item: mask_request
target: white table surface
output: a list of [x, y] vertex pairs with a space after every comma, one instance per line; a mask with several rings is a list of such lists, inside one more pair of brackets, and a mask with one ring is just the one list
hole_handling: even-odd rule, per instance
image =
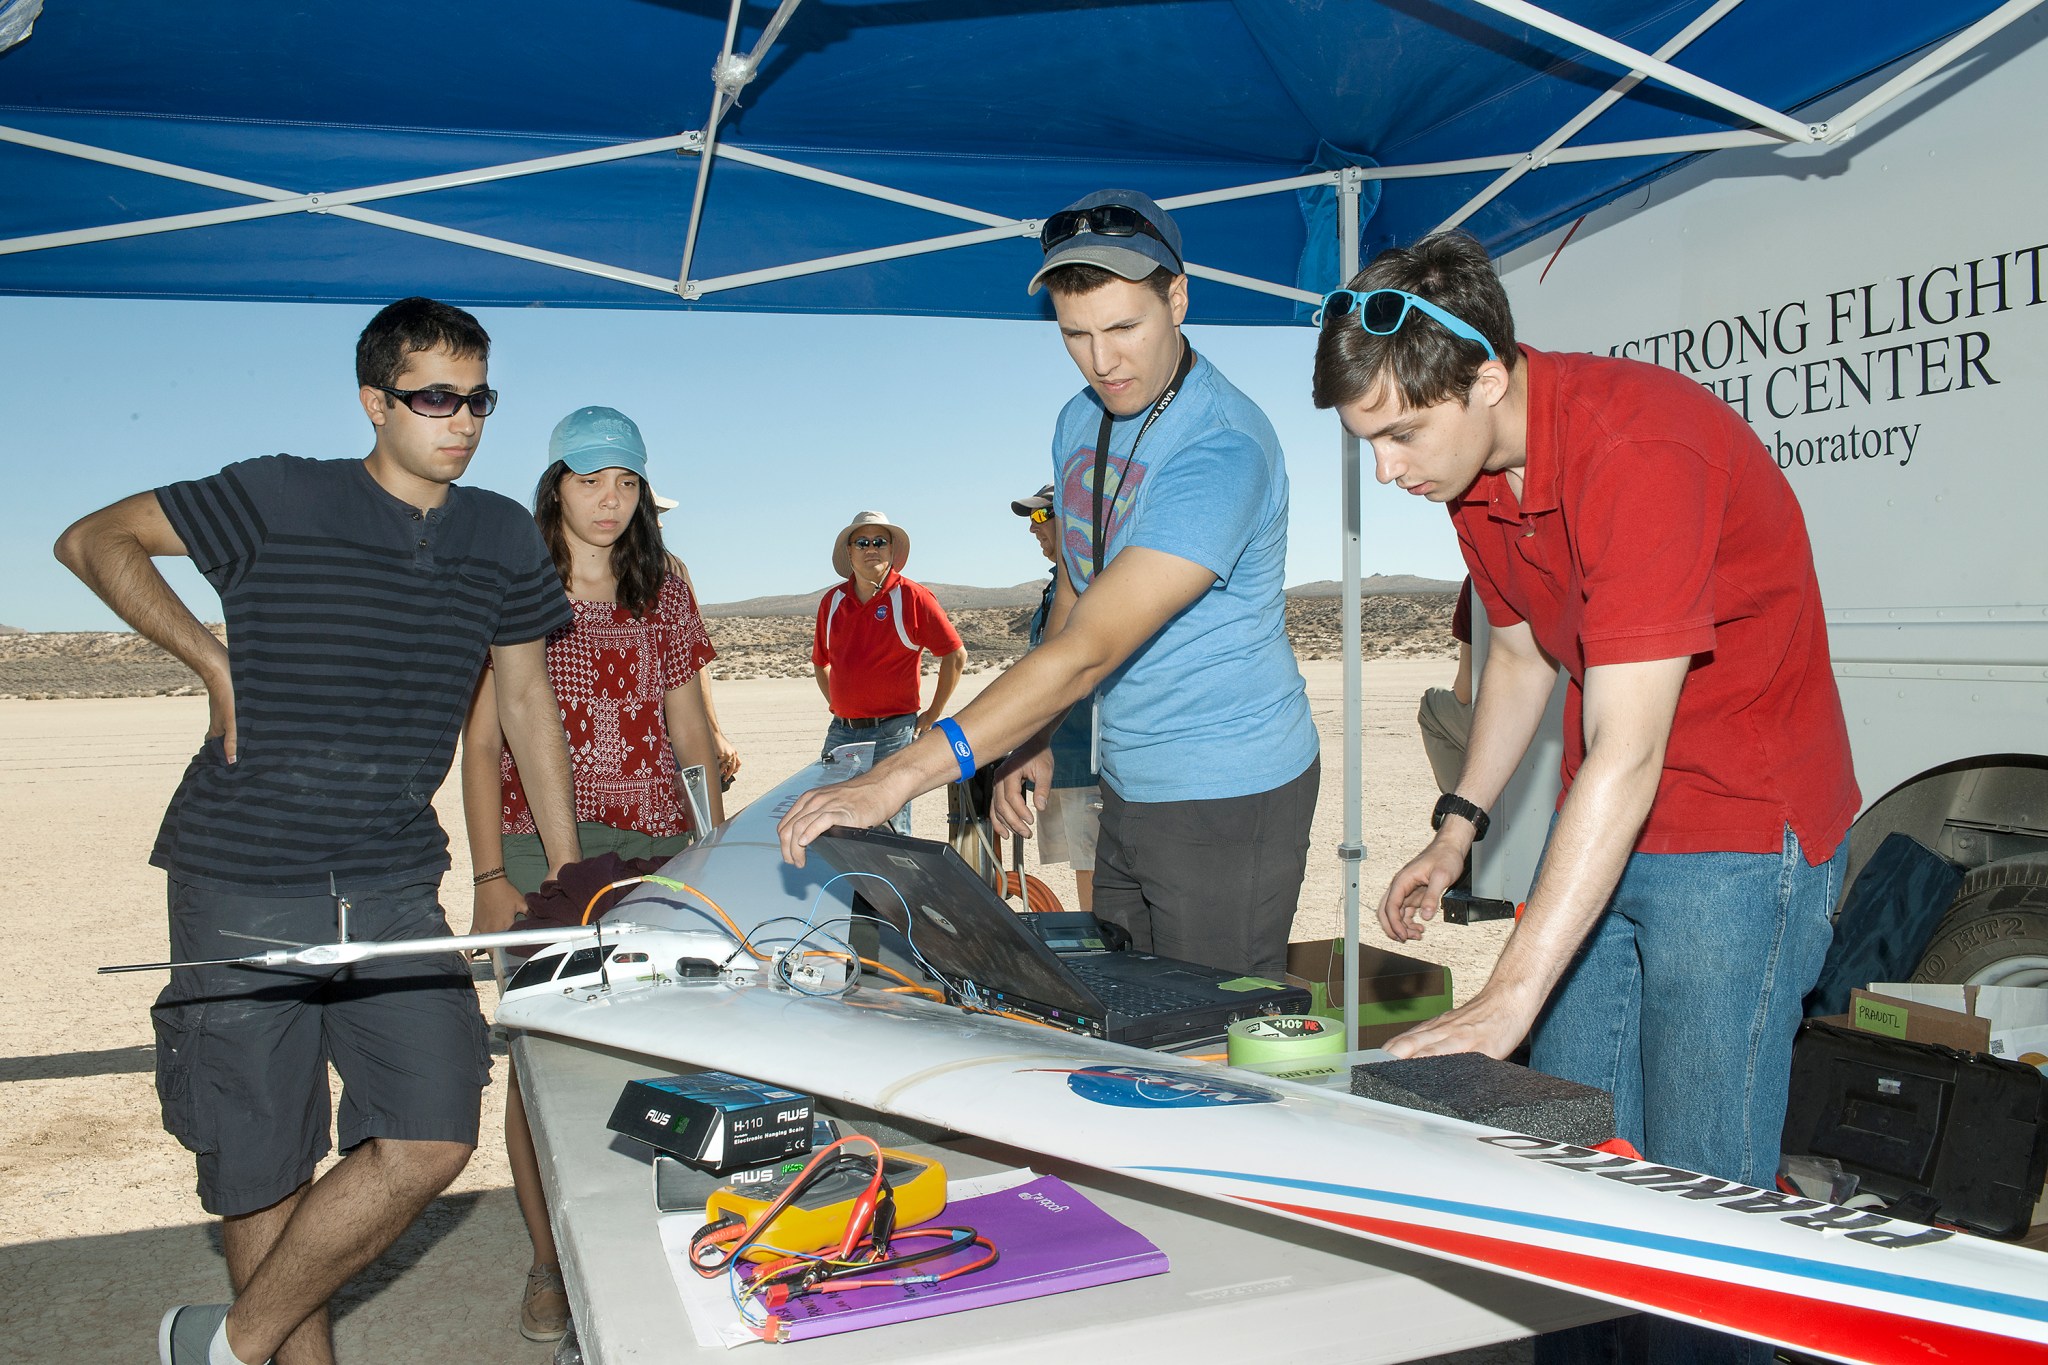
[[[1117, 1360], [1238, 1365], [1272, 1359], [1277, 1348], [1318, 1365], [1407, 1361], [1612, 1316], [1612, 1307], [1582, 1297], [971, 1138], [959, 1138], [935, 1150], [952, 1176], [1023, 1164], [1062, 1177], [1166, 1251], [1173, 1269], [1164, 1275], [914, 1322], [775, 1346], [743, 1345], [742, 1353], [823, 1363], [892, 1362], [1058, 1365]], [[589, 1365], [708, 1359], [723, 1354], [697, 1348], [656, 1231], [650, 1148], [610, 1132], [605, 1124], [626, 1081], [675, 1071], [667, 1062], [516, 1032], [511, 1040], [537, 1148], [584, 1360]], [[864, 1129], [857, 1112], [843, 1111], [855, 1131]]]

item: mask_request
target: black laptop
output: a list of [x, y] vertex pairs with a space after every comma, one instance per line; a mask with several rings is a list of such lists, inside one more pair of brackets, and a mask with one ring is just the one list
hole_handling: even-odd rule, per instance
[[949, 1001], [1007, 1011], [1083, 1034], [1147, 1049], [1221, 1035], [1230, 1022], [1247, 1016], [1308, 1011], [1312, 999], [1306, 990], [1131, 950], [1059, 954], [1021, 924], [1019, 915], [947, 844], [880, 831], [835, 827], [817, 838], [808, 850], [839, 873], [864, 874], [849, 879], [860, 909], [898, 930], [911, 950], [943, 984]]

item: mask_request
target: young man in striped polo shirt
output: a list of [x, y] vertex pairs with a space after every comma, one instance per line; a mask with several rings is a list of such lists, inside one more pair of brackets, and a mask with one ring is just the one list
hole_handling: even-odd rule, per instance
[[[335, 934], [337, 897], [348, 900], [351, 938], [406, 939], [447, 934], [436, 892], [450, 858], [430, 802], [444, 778], [485, 653], [495, 666], [501, 713], [554, 869], [578, 856], [566, 745], [544, 659], [544, 637], [571, 618], [558, 576], [530, 515], [507, 498], [458, 485], [497, 397], [487, 385], [488, 335], [466, 311], [416, 297], [382, 309], [357, 343], [359, 397], [375, 433], [368, 458], [321, 461], [273, 455], [125, 499], [82, 519], [60, 537], [56, 554], [126, 621], [190, 666], [207, 686], [212, 721], [169, 806], [151, 861], [168, 872], [172, 958], [193, 961], [244, 956], [255, 942], [323, 942]], [[201, 1204], [221, 1218], [235, 1304], [173, 1308], [159, 1333], [164, 1365], [323, 1365], [333, 1359], [327, 1299], [386, 1248], [463, 1167], [473, 1149], [490, 1056], [466, 965], [452, 953], [334, 970], [177, 969], [155, 1005], [158, 1083], [166, 1128], [196, 1154]], [[220, 592], [230, 643], [224, 647], [185, 607], [150, 561], [188, 556]], [[328, 1059], [342, 1076], [341, 1162], [315, 1182], [312, 1172], [329, 1149]]]

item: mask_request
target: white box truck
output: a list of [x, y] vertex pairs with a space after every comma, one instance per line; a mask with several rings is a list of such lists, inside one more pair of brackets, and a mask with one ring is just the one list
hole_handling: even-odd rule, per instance
[[[1559, 232], [1501, 261], [1520, 334], [1536, 347], [1629, 356], [1680, 371], [1729, 402], [1752, 424], [1798, 494], [1811, 536], [1864, 807], [1851, 837], [1850, 881], [1886, 833], [1904, 831], [1966, 869], [1967, 877], [1920, 964], [1919, 980], [2048, 986], [2048, 174], [2040, 160], [2048, 126], [2048, 14], [2035, 13], [1835, 147], [1721, 151], [1587, 216], [1561, 250]], [[1478, 846], [1473, 883], [1482, 894], [1524, 899], [1557, 788], [1559, 690], [1549, 731], [1501, 802], [1500, 835]]]

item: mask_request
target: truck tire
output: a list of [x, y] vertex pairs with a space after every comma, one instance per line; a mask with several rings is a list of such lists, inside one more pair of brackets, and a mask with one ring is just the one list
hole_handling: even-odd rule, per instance
[[2031, 853], [1978, 867], [1967, 874], [1913, 976], [1915, 982], [2012, 986], [2048, 986], [2048, 855]]

